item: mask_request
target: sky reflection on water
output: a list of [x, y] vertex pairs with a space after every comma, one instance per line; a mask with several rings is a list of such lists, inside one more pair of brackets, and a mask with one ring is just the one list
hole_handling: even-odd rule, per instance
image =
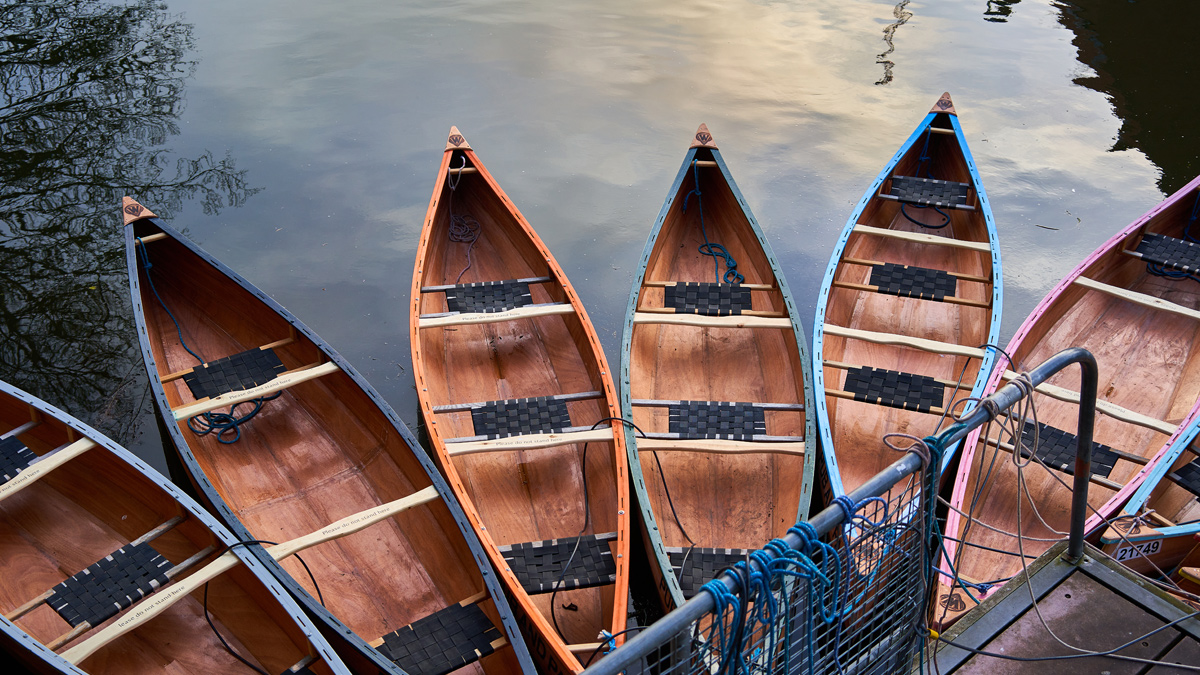
[[[193, 202], [171, 212], [146, 204], [284, 304], [353, 362], [411, 425], [418, 420], [408, 344], [408, 290], [419, 227], [429, 198], [446, 131], [454, 123], [554, 252], [586, 304], [615, 368], [624, 305], [644, 240], [697, 125], [706, 121], [741, 188], [780, 257], [809, 332], [822, 271], [851, 206], [943, 90], [951, 91], [998, 221], [1006, 279], [1005, 342], [1050, 286], [1104, 239], [1161, 199], [1159, 168], [1129, 142], [1113, 150], [1122, 127], [1109, 93], [1077, 84], [1098, 73], [1080, 61], [1076, 33], [1064, 26], [1061, 8], [1047, 2], [631, 2], [446, 2], [174, 0], [168, 8], [193, 25], [198, 64], [171, 149], [181, 156], [230, 153], [257, 192], [242, 206], [208, 216]], [[1183, 139], [1181, 153], [1195, 159], [1200, 144]]]

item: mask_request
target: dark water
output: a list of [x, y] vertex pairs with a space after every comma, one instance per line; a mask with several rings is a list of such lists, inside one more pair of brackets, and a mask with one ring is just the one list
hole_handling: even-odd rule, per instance
[[90, 421], [162, 468], [162, 452], [129, 314], [117, 204], [122, 193], [133, 195], [295, 312], [355, 364], [412, 426], [418, 419], [407, 335], [408, 290], [417, 237], [449, 125], [456, 124], [557, 256], [583, 298], [614, 363], [625, 300], [644, 240], [697, 124], [706, 122], [782, 261], [807, 325], [830, 250], [855, 200], [944, 89], [952, 93], [999, 223], [1006, 282], [1004, 341], [1053, 283], [1107, 237], [1200, 171], [1194, 27], [1200, 11], [1194, 0], [843, 2], [449, 2], [180, 0], [119, 5], [87, 0], [0, 3], [0, 289], [0, 375]]

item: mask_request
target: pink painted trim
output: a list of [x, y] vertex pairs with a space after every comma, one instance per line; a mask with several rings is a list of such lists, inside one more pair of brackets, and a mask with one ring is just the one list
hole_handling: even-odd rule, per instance
[[[1147, 223], [1161, 212], [1200, 186], [1200, 175], [1113, 236], [1090, 255], [1056, 285], [1034, 309], [1008, 343], [1007, 352], [1011, 355], [1019, 349], [1024, 339], [1038, 321], [1058, 298], [1086, 269], [1123, 242], [1126, 237]], [[1085, 523], [1085, 533], [1090, 534], [1115, 513], [1128, 500], [1141, 484], [1145, 476], [1174, 443], [1179, 435], [1200, 412], [1199, 400], [1184, 421], [1179, 424], [1176, 431], [1141, 470], [1119, 491], [1096, 511]], [[956, 508], [961, 509], [972, 464], [981, 430], [976, 428], [965, 440], [950, 502]], [[996, 364], [982, 395], [987, 396], [996, 391], [1009, 362], [1003, 355], [997, 355]], [[945, 533], [959, 533], [962, 516], [950, 509], [947, 516]], [[942, 568], [949, 572], [949, 564], [955, 557], [957, 542], [946, 540]], [[982, 596], [980, 600], [990, 596], [1004, 585], [998, 585]]]

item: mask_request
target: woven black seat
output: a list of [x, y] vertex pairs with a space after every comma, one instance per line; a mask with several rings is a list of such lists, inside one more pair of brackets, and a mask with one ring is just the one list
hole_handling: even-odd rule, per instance
[[932, 377], [869, 367], [854, 367], [847, 369], [844, 390], [854, 395], [854, 400], [878, 404], [901, 409], [930, 412], [932, 408], [942, 406], [945, 386]]
[[722, 571], [740, 561], [746, 560], [750, 550], [734, 549], [697, 548], [667, 548], [667, 554], [685, 599], [693, 597], [705, 583], [715, 578]]
[[903, 203], [952, 208], [968, 205], [969, 184], [910, 176], [892, 176], [890, 195]]
[[947, 296], [954, 296], [957, 288], [957, 279], [946, 271], [884, 262], [880, 264], [873, 265], [869, 284], [877, 287], [879, 293], [914, 298], [941, 301]]
[[1196, 459], [1180, 467], [1175, 471], [1169, 473], [1168, 478], [1196, 495], [1200, 498], [1200, 459]]
[[245, 390], [269, 382], [286, 370], [283, 364], [273, 349], [255, 348], [244, 352], [216, 360], [197, 367], [182, 377], [197, 400], [214, 397], [230, 392]]
[[172, 567], [171, 563], [146, 543], [142, 543], [121, 548], [54, 587], [53, 594], [46, 602], [61, 615], [73, 628], [85, 622], [95, 627], [168, 581], [166, 574]]
[[722, 284], [703, 282], [683, 282], [664, 288], [664, 307], [675, 309], [675, 313], [684, 313], [714, 316], [724, 316], [740, 314], [745, 310], [751, 309], [751, 291], [736, 284]]
[[481, 313], [500, 312], [532, 304], [532, 299], [528, 283], [514, 280], [508, 281], [497, 281], [479, 282], [457, 285], [445, 291], [448, 309], [452, 312], [471, 313]]
[[747, 403], [737, 403], [702, 401], [681, 401], [668, 406], [669, 431], [673, 434], [679, 434], [679, 438], [704, 438], [742, 440], [752, 440], [753, 436], [766, 434], [764, 411]]
[[[1037, 426], [1039, 443], [1034, 453], [1045, 465], [1069, 475], [1073, 475], [1078, 440], [1076, 435], [1039, 422]], [[1093, 475], [1106, 478], [1110, 475], [1118, 458], [1109, 446], [1093, 442], [1091, 470]], [[1022, 433], [1025, 444], [1033, 444], [1035, 424], [1027, 421]], [[1023, 449], [1022, 455], [1029, 458], [1029, 453]]]
[[476, 661], [496, 650], [491, 643], [504, 636], [477, 604], [454, 604], [384, 636], [384, 642], [377, 650], [411, 675], [444, 675]]
[[[564, 589], [585, 588], [614, 583], [616, 579], [616, 565], [607, 541], [615, 538], [614, 532], [604, 535], [588, 535], [503, 546], [498, 547], [512, 571], [520, 581], [524, 589], [531, 594], [552, 592], [555, 588]], [[569, 560], [571, 565], [564, 574], [564, 566]]]
[[1146, 233], [1135, 250], [1138, 255], [1149, 263], [1156, 264], [1166, 268], [1192, 273], [1200, 272], [1200, 244], [1159, 234]]
[[23, 444], [16, 436], [0, 440], [0, 484], [6, 483], [14, 478], [22, 470], [28, 467], [37, 456]]
[[565, 400], [557, 400], [552, 397], [538, 397], [489, 402], [472, 410], [472, 420], [476, 435], [491, 439], [538, 433], [553, 433], [570, 427], [570, 419]]

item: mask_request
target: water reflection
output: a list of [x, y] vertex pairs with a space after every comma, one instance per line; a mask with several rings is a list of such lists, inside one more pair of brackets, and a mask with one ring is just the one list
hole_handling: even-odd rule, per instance
[[984, 13], [986, 21], [1001, 23], [1007, 22], [1009, 16], [1013, 13], [1012, 6], [1020, 3], [1022, 0], [988, 0]]
[[1073, 0], [1060, 3], [1061, 22], [1075, 33], [1074, 44], [1079, 50], [1079, 60], [1093, 71], [1075, 79], [1076, 83], [1107, 95], [1122, 122], [1111, 151], [1139, 149], [1162, 170], [1159, 186], [1164, 193], [1172, 193], [1200, 172], [1200, 156], [1195, 139], [1188, 135], [1195, 127], [1195, 112], [1200, 104], [1200, 92], [1197, 88], [1200, 70], [1196, 57], [1195, 27], [1200, 19], [1200, 4], [1192, 0], [1156, 0], [1152, 2], [1133, 2], [1129, 0]]
[[893, 15], [897, 20], [884, 29], [884, 41], [887, 46], [886, 50], [877, 56], [877, 63], [884, 65], [884, 75], [875, 83], [879, 86], [892, 82], [894, 62], [886, 58], [895, 50], [893, 39], [897, 29], [908, 21], [914, 14], [905, 10], [910, 0], [903, 0], [894, 7]]
[[179, 131], [176, 120], [184, 105], [184, 85], [193, 70], [191, 26], [166, 13], [162, 5], [149, 0], [118, 6], [92, 0], [61, 0], [32, 3], [9, 0], [0, 5], [0, 207], [0, 377], [92, 422], [122, 442], [130, 442], [147, 406], [145, 380], [129, 308], [118, 204], [123, 193], [135, 194], [159, 213], [169, 213], [187, 199], [199, 199], [207, 212], [242, 203], [252, 192], [231, 159], [204, 153], [193, 159], [173, 158], [163, 143]]

